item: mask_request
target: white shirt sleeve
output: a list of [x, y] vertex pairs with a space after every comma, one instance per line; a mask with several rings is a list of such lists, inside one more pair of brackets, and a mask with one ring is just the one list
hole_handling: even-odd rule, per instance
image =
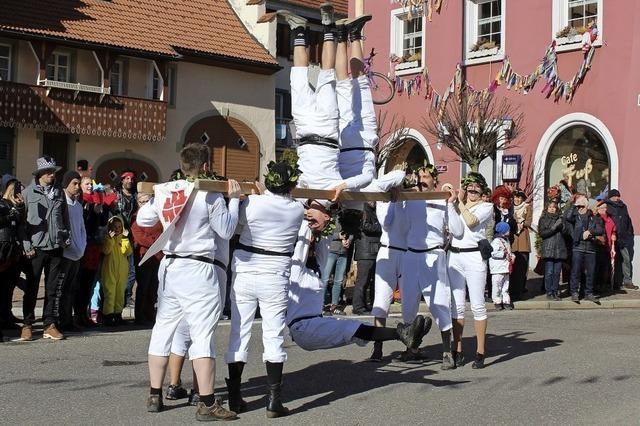
[[463, 237], [464, 231], [464, 227], [462, 219], [454, 207], [453, 203], [448, 203], [448, 223], [449, 231], [454, 237], [459, 239]]
[[482, 203], [475, 209], [473, 213], [477, 218], [480, 224], [485, 225], [493, 215], [493, 205], [490, 203]]
[[151, 227], [157, 224], [160, 219], [158, 215], [158, 211], [155, 205], [155, 198], [153, 198], [140, 208], [137, 213], [136, 223], [142, 227]]
[[[230, 199], [228, 209], [225, 203], [224, 198], [218, 194], [210, 193], [207, 196], [209, 212], [209, 220], [212, 230], [220, 237], [226, 240], [230, 239], [233, 236], [235, 229], [238, 224], [239, 212], [239, 199], [235, 198]], [[215, 197], [215, 200], [211, 200], [211, 198]]]

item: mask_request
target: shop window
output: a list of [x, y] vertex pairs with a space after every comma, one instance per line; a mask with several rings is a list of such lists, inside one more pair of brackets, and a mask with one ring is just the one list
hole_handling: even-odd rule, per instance
[[468, 64], [499, 60], [504, 57], [505, 26], [505, 20], [506, 16], [505, 11], [506, 1], [502, 0], [465, 0], [466, 14], [466, 27], [465, 32], [466, 44], [465, 58]]
[[423, 49], [424, 41], [424, 25], [425, 19], [422, 15], [410, 17], [405, 9], [402, 8], [391, 11], [391, 44], [390, 49], [391, 53], [397, 57], [399, 62], [396, 66], [396, 74], [402, 75], [420, 72], [422, 70], [424, 59]]
[[605, 194], [609, 190], [610, 174], [610, 161], [606, 145], [597, 132], [588, 126], [578, 125], [569, 128], [560, 134], [551, 147], [545, 163], [545, 190], [552, 186], [558, 185], [561, 192], [561, 203], [566, 203], [571, 193], [582, 193], [594, 202], [597, 197]]

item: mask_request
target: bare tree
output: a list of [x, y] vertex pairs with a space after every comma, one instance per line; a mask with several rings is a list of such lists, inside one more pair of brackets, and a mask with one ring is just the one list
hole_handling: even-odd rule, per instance
[[387, 111], [381, 111], [377, 116], [377, 132], [379, 140], [376, 151], [377, 163], [377, 168], [380, 168], [390, 156], [404, 144], [407, 140], [408, 129], [404, 118], [400, 119], [396, 113], [390, 119]]
[[422, 118], [422, 127], [437, 140], [456, 154], [460, 162], [468, 163], [472, 171], [477, 171], [482, 160], [489, 157], [495, 158], [495, 153], [514, 145], [518, 137], [522, 135], [524, 115], [506, 98], [498, 99], [493, 93], [472, 91], [465, 85], [455, 93], [451, 95], [447, 102], [441, 103], [439, 108], [432, 108], [428, 114]]

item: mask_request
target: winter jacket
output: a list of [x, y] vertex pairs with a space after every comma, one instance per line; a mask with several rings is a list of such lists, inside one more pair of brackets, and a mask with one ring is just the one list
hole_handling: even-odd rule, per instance
[[69, 244], [70, 228], [65, 196], [61, 187], [56, 184], [47, 192], [44, 188], [36, 184], [35, 179], [22, 192], [26, 208], [26, 216], [25, 237], [23, 241], [23, 247], [25, 252], [35, 249], [48, 250], [63, 248]]
[[112, 214], [115, 216], [119, 216], [124, 219], [124, 226], [126, 229], [130, 229], [133, 217], [136, 212], [138, 207], [137, 202], [137, 196], [134, 191], [130, 197], [125, 195], [121, 189], [116, 191], [117, 197], [115, 203], [112, 204]]
[[[525, 216], [523, 222], [524, 227], [522, 231], [517, 235], [517, 224], [516, 227], [516, 231], [514, 234], [514, 239], [512, 245], [512, 252], [519, 252], [528, 253], [531, 251], [530, 234], [530, 229], [532, 221], [532, 210], [530, 205], [525, 206], [526, 210]], [[517, 215], [514, 212], [514, 219]], [[515, 206], [514, 211], [518, 208]]]
[[[494, 221], [493, 226], [500, 222], [506, 222], [510, 227], [510, 232], [509, 239], [510, 243], [513, 243], [515, 235], [517, 231], [517, 224], [515, 219], [513, 215], [513, 206], [506, 210], [506, 214], [496, 205], [494, 203]], [[492, 232], [488, 237], [493, 235], [493, 227]], [[487, 239], [491, 240], [494, 238], [489, 238]]]
[[607, 208], [607, 213], [613, 220], [616, 225], [617, 233], [617, 245], [621, 248], [633, 248], [634, 240], [634, 230], [632, 221], [629, 215], [627, 207], [622, 200], [614, 201], [610, 200], [606, 200]]
[[375, 208], [370, 207], [367, 203], [364, 208], [360, 233], [355, 243], [355, 251], [354, 256], [355, 260], [375, 260], [380, 246], [381, 226], [376, 215]]
[[[163, 231], [163, 227], [161, 221], [152, 227], [143, 227], [137, 224], [134, 216], [131, 226], [131, 230], [133, 235], [133, 239], [135, 242], [134, 247], [134, 251], [136, 262], [136, 264], [142, 259], [150, 247], [159, 237]], [[164, 255], [162, 251], [160, 251], [154, 256], [157, 260], [161, 260]]]
[[493, 250], [489, 259], [490, 274], [506, 274], [510, 273], [510, 266], [513, 259], [509, 241], [503, 237], [499, 236], [494, 238], [491, 244]]
[[[336, 220], [336, 225], [333, 232], [332, 237], [329, 248], [330, 252], [335, 254], [342, 255], [347, 255], [350, 250], [343, 246], [341, 237], [342, 229], [341, 225], [339, 220]], [[354, 236], [349, 234], [348, 239], [353, 241]]]
[[[565, 212], [566, 232], [572, 237], [572, 248], [576, 251], [591, 253], [595, 253], [596, 249], [595, 236], [604, 235], [605, 230], [602, 220], [599, 216], [594, 216], [591, 210], [586, 211], [585, 219], [579, 214], [576, 207], [573, 206]], [[587, 229], [591, 234], [587, 240], [583, 240], [583, 234]]]
[[552, 259], [565, 260], [568, 256], [568, 251], [563, 232], [565, 227], [563, 218], [561, 213], [551, 214], [544, 210], [539, 220], [538, 227], [538, 233], [542, 239], [541, 252], [541, 257], [544, 259]]
[[22, 253], [22, 242], [24, 227], [24, 205], [20, 204], [15, 206], [7, 200], [0, 198], [0, 271], [17, 261]]
[[120, 235], [113, 237], [107, 235], [104, 241], [102, 251], [104, 255], [102, 266], [102, 276], [101, 274], [102, 283], [106, 286], [115, 286], [119, 283], [126, 282], [128, 277], [129, 265], [128, 256], [132, 254], [132, 247], [129, 239]]

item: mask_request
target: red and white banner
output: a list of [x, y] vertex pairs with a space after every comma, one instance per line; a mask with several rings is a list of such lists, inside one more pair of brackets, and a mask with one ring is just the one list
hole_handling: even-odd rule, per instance
[[177, 223], [180, 219], [184, 208], [192, 202], [197, 191], [194, 191], [194, 183], [183, 180], [178, 180], [154, 186], [154, 202], [157, 206], [161, 206], [161, 212], [160, 219], [164, 229], [163, 233], [159, 237], [152, 245], [138, 264], [141, 265], [148, 259], [163, 249], [166, 244], [169, 240]]

